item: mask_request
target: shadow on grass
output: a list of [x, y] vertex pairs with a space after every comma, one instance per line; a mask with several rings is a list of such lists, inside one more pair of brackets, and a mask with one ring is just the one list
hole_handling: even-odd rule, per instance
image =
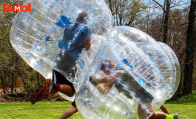
[[192, 92], [193, 93], [187, 96], [184, 96], [175, 100], [170, 100], [165, 103], [168, 104], [181, 104], [192, 105], [196, 105], [196, 90]]

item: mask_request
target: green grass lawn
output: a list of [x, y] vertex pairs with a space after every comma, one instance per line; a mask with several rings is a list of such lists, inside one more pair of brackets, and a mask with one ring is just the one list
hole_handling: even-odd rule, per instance
[[[71, 107], [71, 102], [59, 102], [55, 101], [57, 102], [39, 102], [34, 105], [33, 105], [29, 102], [11, 103], [0, 103], [0, 119], [58, 119], [61, 115], [65, 111]], [[75, 114], [75, 115], [70, 118], [71, 119], [83, 119], [79, 112]]]
[[[65, 111], [71, 107], [71, 102], [60, 102], [54, 101], [56, 102], [39, 102], [34, 105], [30, 104], [30, 102], [10, 103], [0, 103], [0, 119], [58, 119], [61, 115]], [[185, 96], [177, 100], [173, 101], [166, 102], [165, 104], [171, 114], [176, 113], [180, 114], [179, 115], [179, 119], [196, 119], [196, 91], [194, 91], [193, 95]], [[70, 118], [71, 119], [83, 119], [79, 112], [77, 113]]]

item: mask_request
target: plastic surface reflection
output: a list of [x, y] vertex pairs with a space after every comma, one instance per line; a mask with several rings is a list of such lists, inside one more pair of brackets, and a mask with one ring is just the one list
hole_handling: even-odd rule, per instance
[[103, 40], [100, 48], [89, 54], [97, 54], [94, 56], [89, 55], [88, 52], [84, 52], [81, 56], [79, 61], [80, 67], [77, 74], [76, 83], [77, 94], [76, 95], [77, 106], [82, 113], [85, 118], [113, 118], [117, 119], [122, 118], [139, 118], [143, 119], [147, 118], [152, 115], [154, 111], [158, 109], [162, 104], [174, 94], [179, 84], [179, 73], [180, 69], [179, 67], [179, 63], [173, 51], [165, 44], [160, 42], [156, 42], [155, 40], [145, 33], [137, 29], [130, 27], [123, 26], [121, 27], [116, 27], [111, 30], [106, 40]]
[[[44, 0], [28, 0], [24, 5], [31, 2], [32, 12], [18, 12], [14, 19], [10, 35], [10, 39], [11, 43], [14, 48], [25, 61], [34, 69], [42, 74], [46, 78], [51, 78], [51, 69], [55, 67], [59, 68], [57, 65], [62, 58], [57, 56], [62, 55], [64, 51], [71, 45], [71, 41], [77, 40], [77, 36], [85, 34], [85, 33], [91, 35], [95, 34], [102, 35], [108, 32], [112, 26], [112, 16], [110, 11], [106, 4], [103, 0], [92, 0], [88, 1], [84, 0], [50, 0], [52, 1]], [[88, 15], [85, 17], [86, 23], [84, 24], [76, 24], [78, 23], [77, 19], [82, 12], [84, 12]], [[59, 71], [60, 71], [66, 75], [71, 76], [70, 72], [65, 74], [65, 70], [60, 67]], [[68, 29], [66, 33], [66, 28], [72, 29], [72, 31]], [[78, 56], [72, 56], [75, 58]]]
[[[170, 47], [163, 43], [157, 42], [151, 37], [145, 33], [137, 29], [131, 27], [121, 26], [112, 28], [112, 15], [104, 0], [50, 0], [29, 0], [28, 3], [31, 3], [32, 8], [32, 12], [21, 12], [16, 15], [14, 19], [10, 35], [11, 43], [16, 51], [30, 66], [41, 74], [46, 78], [51, 78], [53, 68], [63, 74], [69, 81], [74, 83], [76, 90], [76, 103], [79, 110], [84, 117], [88, 119], [93, 119], [97, 118], [104, 119], [114, 119], [139, 118], [144, 119], [150, 116], [168, 99], [175, 93], [179, 84], [180, 68], [178, 60], [175, 54]], [[86, 37], [91, 36], [91, 46], [87, 52], [83, 46]], [[69, 100], [73, 100], [73, 98], [69, 98]]]

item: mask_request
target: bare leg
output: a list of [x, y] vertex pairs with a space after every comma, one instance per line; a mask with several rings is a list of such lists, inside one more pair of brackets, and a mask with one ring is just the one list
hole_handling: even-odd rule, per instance
[[78, 109], [72, 106], [70, 109], [63, 113], [63, 115], [58, 119], [67, 119], [68, 118], [78, 111]]
[[163, 112], [156, 112], [148, 119], [166, 119], [166, 114]]
[[75, 93], [75, 91], [71, 88], [72, 87], [66, 84], [60, 84], [60, 86], [59, 91], [65, 94], [70, 97], [72, 97]]
[[[150, 116], [149, 113], [147, 113], [145, 109], [142, 108], [141, 104], [138, 104], [138, 112], [140, 119], [146, 119]], [[147, 106], [147, 107], [150, 111], [151, 112], [153, 113], [154, 112], [153, 108], [151, 104], [152, 103], [142, 103]], [[153, 118], [151, 119], [155, 119], [157, 118]], [[154, 115], [155, 114], [153, 114], [153, 115]]]
[[105, 94], [108, 93], [108, 92], [111, 88], [112, 86], [108, 84], [99, 84], [98, 86], [97, 84], [97, 88], [101, 93]]
[[141, 104], [138, 104], [138, 110], [139, 118], [142, 119], [147, 119], [148, 115], [147, 115], [145, 110], [141, 107]]
[[[166, 119], [166, 114], [162, 112], [154, 112], [154, 113], [150, 118], [149, 116], [144, 109], [142, 109], [140, 103], [138, 106], [138, 111], [140, 119], [147, 119], [149, 117], [149, 119]], [[152, 108], [151, 104], [146, 104], [149, 109], [153, 109]]]
[[164, 113], [169, 114], [169, 112], [165, 106], [163, 105], [162, 104], [160, 108]]
[[106, 88], [105, 90], [104, 84], [100, 84], [102, 85], [97, 85], [97, 89], [102, 93], [105, 94], [106, 92]]

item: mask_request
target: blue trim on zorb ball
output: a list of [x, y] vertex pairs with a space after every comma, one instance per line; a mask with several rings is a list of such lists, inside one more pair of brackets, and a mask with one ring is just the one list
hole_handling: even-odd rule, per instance
[[62, 15], [61, 14], [59, 21], [58, 20], [55, 24], [60, 27], [63, 28], [68, 27], [66, 26], [70, 23], [70, 19], [72, 18], [67, 18], [66, 16]]

